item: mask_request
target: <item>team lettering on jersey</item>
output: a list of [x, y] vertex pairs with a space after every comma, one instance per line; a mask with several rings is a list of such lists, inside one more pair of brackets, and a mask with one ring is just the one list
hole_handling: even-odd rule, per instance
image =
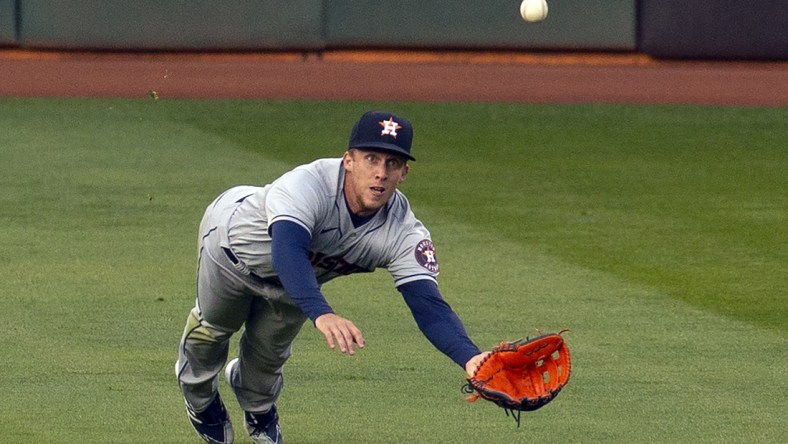
[[341, 257], [327, 255], [323, 253], [310, 251], [310, 261], [313, 267], [319, 267], [332, 272], [342, 275], [348, 275], [353, 273], [368, 272], [371, 271], [364, 268], [346, 261]]

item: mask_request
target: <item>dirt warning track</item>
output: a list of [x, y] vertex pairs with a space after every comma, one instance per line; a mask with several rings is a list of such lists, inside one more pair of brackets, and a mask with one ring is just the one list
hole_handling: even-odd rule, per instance
[[770, 106], [788, 106], [788, 62], [660, 61], [637, 54], [590, 54], [497, 52], [367, 51], [333, 51], [318, 53], [126, 53], [29, 51], [9, 49], [0, 51], [0, 97], [145, 97], [153, 91], [161, 98], [374, 100], [385, 101], [474, 101], [540, 103], [626, 103]]

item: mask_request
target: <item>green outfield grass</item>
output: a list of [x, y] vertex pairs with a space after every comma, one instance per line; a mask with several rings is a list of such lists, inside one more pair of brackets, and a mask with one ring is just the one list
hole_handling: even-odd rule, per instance
[[[482, 349], [543, 330], [572, 329], [566, 336], [573, 353], [573, 379], [553, 404], [524, 416], [521, 429], [489, 402], [466, 403], [460, 390], [465, 372], [434, 350], [420, 334], [386, 271], [331, 282], [323, 288], [334, 308], [363, 329], [369, 345], [353, 358], [328, 350], [319, 334], [307, 325], [296, 342], [279, 408], [286, 443], [645, 442], [788, 442], [788, 300], [788, 109], [666, 106], [450, 104], [319, 102], [0, 99], [0, 321], [5, 329], [0, 346], [0, 441], [12, 443], [195, 443], [173, 372], [178, 341], [194, 296], [196, 228], [205, 206], [225, 188], [240, 183], [264, 184], [290, 168], [318, 157], [341, 155], [353, 121], [368, 108], [388, 109], [410, 117], [415, 127], [414, 162], [403, 189], [433, 236], [441, 264], [441, 290]], [[236, 424], [238, 442], [244, 442], [239, 409], [223, 380], [220, 386]]]

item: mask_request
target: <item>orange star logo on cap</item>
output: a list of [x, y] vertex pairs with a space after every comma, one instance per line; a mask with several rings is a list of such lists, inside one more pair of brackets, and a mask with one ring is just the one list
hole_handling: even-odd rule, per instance
[[380, 135], [390, 135], [395, 138], [398, 136], [396, 130], [400, 129], [401, 127], [397, 122], [393, 121], [393, 117], [390, 117], [389, 120], [385, 120], [378, 122], [383, 128]]

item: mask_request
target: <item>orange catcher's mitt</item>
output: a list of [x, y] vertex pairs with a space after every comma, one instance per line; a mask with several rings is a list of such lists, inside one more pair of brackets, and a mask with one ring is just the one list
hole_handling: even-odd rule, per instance
[[519, 428], [521, 412], [539, 409], [554, 399], [568, 382], [570, 375], [570, 356], [568, 347], [561, 336], [566, 330], [557, 333], [547, 334], [525, 341], [504, 342], [494, 348], [491, 352], [479, 365], [464, 387], [464, 392], [473, 394], [467, 400], [474, 401], [480, 397], [493, 402], [504, 409], [508, 416], [511, 413]]

